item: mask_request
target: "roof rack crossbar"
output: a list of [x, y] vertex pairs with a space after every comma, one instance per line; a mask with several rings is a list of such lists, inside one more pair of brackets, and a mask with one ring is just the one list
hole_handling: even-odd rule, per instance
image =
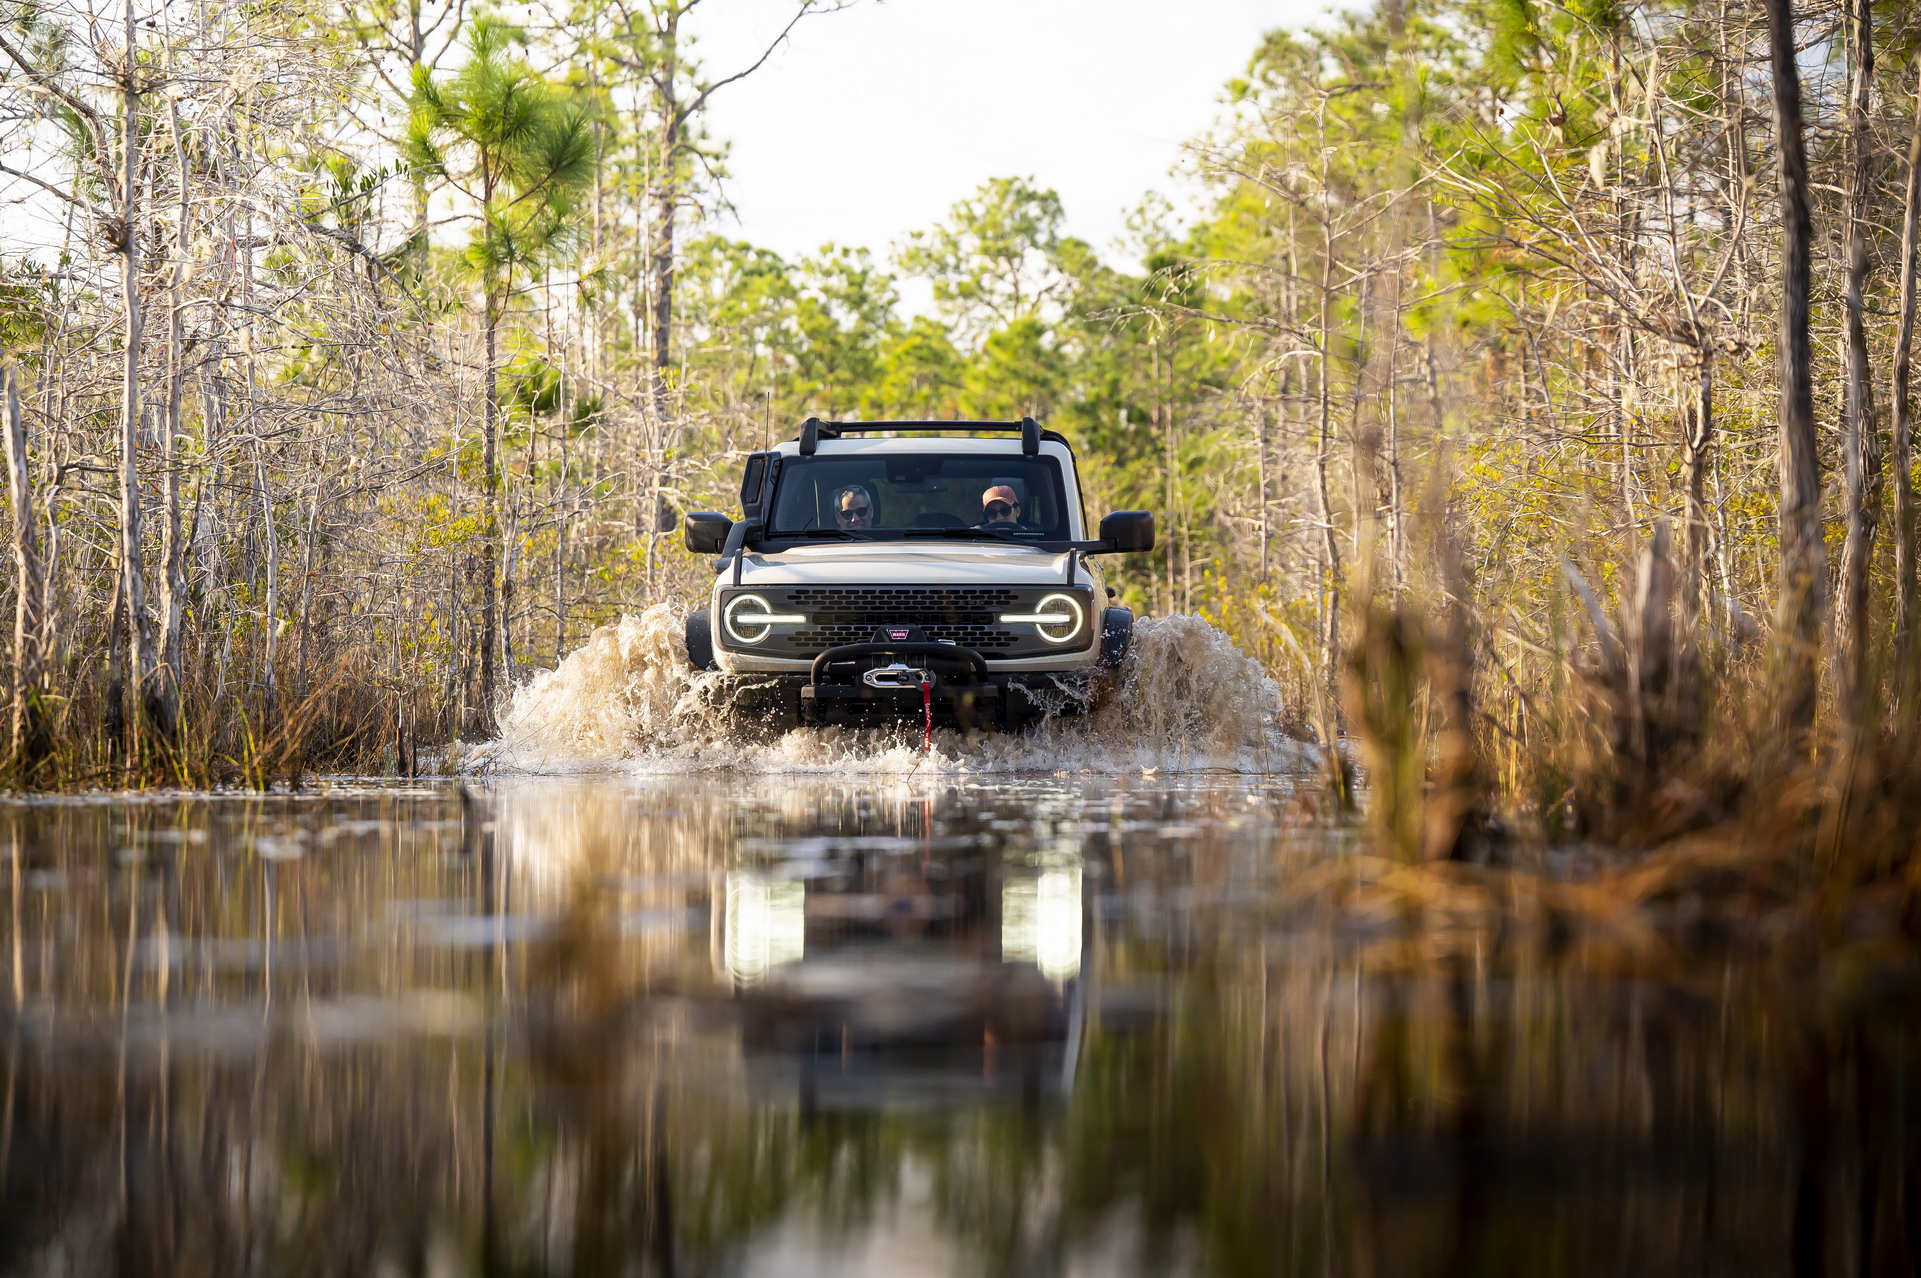
[[811, 417], [803, 422], [799, 437], [800, 453], [811, 456], [816, 450], [818, 440], [839, 438], [846, 434], [860, 434], [900, 430], [928, 430], [1020, 433], [1023, 451], [1026, 455], [1038, 453], [1042, 438], [1065, 442], [1064, 438], [1054, 432], [1043, 430], [1034, 418], [1026, 417], [1016, 421], [897, 420], [877, 421], [825, 421]]

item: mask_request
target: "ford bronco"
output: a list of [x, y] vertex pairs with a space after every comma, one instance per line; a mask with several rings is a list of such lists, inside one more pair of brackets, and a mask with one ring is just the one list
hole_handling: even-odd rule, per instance
[[687, 547], [719, 558], [709, 606], [686, 619], [687, 656], [697, 669], [725, 672], [722, 691], [738, 720], [779, 731], [802, 724], [907, 721], [973, 728], [1019, 729], [1049, 714], [1084, 711], [1102, 671], [1119, 665], [1129, 645], [1133, 617], [1113, 599], [1091, 555], [1151, 550], [1155, 523], [1147, 511], [1110, 513], [1088, 539], [1074, 455], [1065, 438], [1035, 422], [825, 422], [809, 417], [796, 438], [746, 459], [739, 521], [711, 511], [688, 514]]

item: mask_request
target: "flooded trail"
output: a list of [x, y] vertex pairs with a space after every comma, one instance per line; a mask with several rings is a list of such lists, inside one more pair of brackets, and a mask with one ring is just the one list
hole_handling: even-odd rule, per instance
[[0, 803], [6, 901], [0, 915], [0, 1274], [1140, 1275], [1913, 1272], [1912, 1189], [1921, 1179], [1914, 991], [1752, 953], [1627, 951], [1567, 937], [1326, 911], [1315, 891], [1353, 855], [1347, 834], [1306, 812], [1289, 777], [1218, 773], [1002, 776], [928, 772], [844, 776], [686, 772], [377, 786], [278, 796], [185, 796]]
[[1193, 616], [1139, 620], [1127, 659], [1089, 716], [1054, 719], [1023, 735], [935, 733], [933, 752], [922, 752], [917, 725], [895, 733], [805, 728], [770, 742], [736, 740], [725, 717], [717, 675], [698, 673], [685, 661], [681, 610], [665, 603], [599, 628], [555, 670], [540, 672], [515, 694], [501, 718], [500, 738], [475, 753], [471, 766], [499, 772], [564, 773], [610, 770], [670, 773], [688, 771], [905, 773], [1133, 772], [1145, 768], [1206, 768], [1253, 773], [1298, 771], [1313, 758], [1313, 750], [1277, 730], [1278, 690], [1257, 662], [1240, 652], [1220, 630]]

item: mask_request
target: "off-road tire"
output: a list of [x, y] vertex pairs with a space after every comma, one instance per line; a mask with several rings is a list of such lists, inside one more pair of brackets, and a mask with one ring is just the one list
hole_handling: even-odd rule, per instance
[[719, 669], [714, 654], [710, 612], [705, 609], [688, 614], [684, 626], [685, 646], [688, 659], [693, 668], [700, 671], [713, 671]]
[[726, 720], [729, 735], [736, 740], [759, 744], [770, 742], [800, 726], [798, 686], [794, 681], [747, 676], [723, 681], [723, 696], [727, 697]]
[[1123, 662], [1130, 644], [1134, 616], [1127, 607], [1112, 606], [1103, 609], [1100, 642], [1100, 667], [1107, 670], [1117, 670]]

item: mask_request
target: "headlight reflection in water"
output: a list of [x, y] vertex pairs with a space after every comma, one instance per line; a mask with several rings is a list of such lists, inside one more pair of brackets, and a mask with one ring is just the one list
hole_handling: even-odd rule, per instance
[[1075, 977], [1080, 971], [1083, 935], [1081, 870], [1078, 866], [1072, 869], [1046, 869], [1036, 877], [1010, 878], [1002, 884], [1002, 957], [1004, 962], [1032, 962], [1049, 980], [1064, 981]]
[[801, 960], [804, 953], [805, 927], [805, 886], [799, 881], [773, 879], [759, 872], [735, 871], [726, 876], [726, 925], [724, 956], [729, 977], [737, 988], [760, 984], [775, 967]]

